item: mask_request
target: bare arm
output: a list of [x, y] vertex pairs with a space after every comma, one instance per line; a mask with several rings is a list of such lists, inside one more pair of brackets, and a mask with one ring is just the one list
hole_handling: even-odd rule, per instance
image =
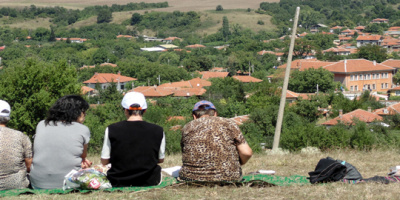
[[93, 163], [86, 158], [87, 156], [87, 154], [88, 144], [85, 144], [84, 147], [83, 152], [81, 156], [82, 160], [81, 164], [81, 168], [83, 169], [91, 167], [92, 164]]
[[88, 156], [87, 155], [88, 144], [84, 144], [83, 148], [84, 146], [83, 152], [81, 156], [82, 159], [84, 159]]
[[109, 164], [109, 159], [105, 159], [101, 158], [101, 163], [102, 165], [106, 165]]
[[30, 170], [32, 162], [33, 159], [31, 158], [26, 158], [24, 159], [28, 174], [30, 171]]
[[252, 150], [247, 143], [243, 143], [238, 145], [237, 144], [237, 148], [239, 155], [239, 160], [241, 165], [242, 165], [246, 164], [249, 159], [251, 158], [252, 154]]

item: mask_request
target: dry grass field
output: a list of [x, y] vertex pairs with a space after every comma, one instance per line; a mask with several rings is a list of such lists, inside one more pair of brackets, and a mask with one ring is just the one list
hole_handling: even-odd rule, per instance
[[126, 4], [132, 2], [136, 3], [140, 2], [153, 3], [168, 1], [170, 7], [168, 8], [158, 9], [165, 11], [172, 11], [177, 10], [186, 12], [187, 11], [196, 11], [211, 10], [215, 9], [217, 5], [222, 5], [224, 9], [236, 9], [241, 8], [245, 9], [249, 8], [254, 9], [258, 9], [261, 2], [279, 2], [279, 0], [249, 0], [245, 1], [241, 0], [221, 0], [217, 1], [209, 0], [83, 0], [85, 1], [79, 0], [18, 0], [0, 0], [0, 7], [22, 7], [29, 6], [33, 4], [37, 6], [60, 6], [73, 9], [81, 9], [88, 6], [99, 5]]
[[[331, 184], [301, 186], [273, 187], [259, 188], [247, 187], [219, 186], [211, 187], [175, 186], [143, 192], [130, 193], [124, 192], [116, 193], [94, 192], [90, 194], [46, 195], [22, 195], [11, 199], [161, 199], [249, 199], [353, 199], [398, 199], [400, 195], [399, 183], [388, 184], [366, 183], [354, 185], [339, 183], [329, 183]], [[283, 176], [298, 175], [308, 176], [308, 171], [313, 171], [319, 159], [329, 156], [335, 158], [345, 160], [357, 167], [361, 174], [366, 178], [372, 177], [376, 175], [385, 176], [391, 166], [399, 165], [399, 150], [373, 150], [369, 152], [363, 152], [351, 150], [332, 150], [334, 151], [325, 152], [318, 154], [305, 154], [297, 153], [285, 155], [277, 155], [257, 154], [242, 168], [245, 174], [261, 169], [268, 169], [275, 170], [277, 175]], [[169, 167], [181, 165], [181, 155], [171, 155], [166, 157], [166, 161], [162, 165], [162, 167]], [[92, 156], [91, 159], [96, 163], [100, 162], [98, 156]]]
[[[277, 2], [280, 0], [252, 0], [248, 1], [236, 0], [222, 0], [218, 1], [206, 0], [201, 1], [195, 0], [168, 0], [170, 7], [166, 8], [143, 10], [137, 11], [117, 12], [113, 12], [113, 19], [112, 23], [121, 23], [126, 20], [131, 18], [132, 14], [136, 12], [143, 14], [146, 11], [163, 11], [170, 12], [178, 10], [183, 12], [192, 11], [202, 12], [202, 21], [208, 25], [198, 31], [200, 35], [212, 34], [222, 27], [222, 17], [227, 16], [231, 24], [239, 24], [244, 28], [248, 28], [256, 32], [263, 30], [271, 30], [276, 27], [270, 23], [270, 16], [257, 14], [253, 12], [246, 12], [247, 8], [253, 9], [258, 9], [261, 2]], [[123, 0], [119, 1], [89, 0], [82, 1], [74, 0], [66, 0], [62, 1], [52, 0], [0, 0], [0, 7], [25, 7], [33, 4], [37, 6], [60, 6], [71, 9], [82, 9], [87, 6], [100, 5], [125, 4], [132, 2], [142, 2], [142, 0]], [[25, 20], [15, 21], [10, 24], [10, 22], [2, 20], [4, 25], [16, 28], [31, 29], [35, 29], [39, 27], [49, 28], [51, 24], [48, 19], [39, 18], [32, 20]], [[68, 26], [71, 28], [78, 28], [96, 23], [96, 16], [87, 19]], [[225, 10], [222, 12], [214, 12], [217, 5], [222, 5]], [[164, 0], [147, 0], [146, 3], [161, 2]], [[259, 20], [263, 21], [266, 24], [262, 25], [257, 24]], [[142, 34], [151, 34], [150, 32], [146, 31]]]

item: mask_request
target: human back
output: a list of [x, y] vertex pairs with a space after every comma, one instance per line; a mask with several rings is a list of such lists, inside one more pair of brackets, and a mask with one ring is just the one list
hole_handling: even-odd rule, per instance
[[145, 186], [156, 185], [160, 182], [161, 168], [158, 164], [159, 160], [159, 153], [160, 147], [163, 137], [163, 131], [162, 127], [143, 121], [123, 121], [109, 126], [109, 137], [112, 151], [111, 152], [110, 163], [112, 163], [112, 167], [108, 172], [108, 177], [112, 185], [127, 186]]
[[113, 187], [148, 186], [158, 185], [161, 181], [161, 168], [158, 164], [164, 162], [165, 152], [165, 135], [162, 127], [143, 121], [143, 115], [146, 111], [147, 105], [144, 94], [136, 92], [129, 92], [123, 97], [121, 104], [127, 120], [116, 123], [106, 127], [101, 157], [101, 161], [103, 165], [111, 164], [111, 168], [107, 171], [107, 177], [110, 181]]
[[194, 120], [186, 124], [182, 130], [181, 149], [182, 147], [182, 160], [183, 166], [179, 173], [180, 180], [195, 181], [237, 181], [241, 179], [242, 175], [241, 165], [245, 164], [249, 160], [252, 155], [252, 151], [246, 142], [238, 126], [232, 120], [219, 117], [217, 117], [217, 111], [214, 105], [208, 101], [201, 101], [196, 103], [192, 111]]
[[18, 189], [25, 188], [29, 186], [29, 181], [27, 177], [27, 172], [29, 172], [32, 159], [32, 146], [29, 137], [21, 132], [10, 128], [6, 127], [6, 125], [10, 119], [11, 108], [7, 102], [0, 100], [0, 168], [0, 190], [14, 189]]
[[46, 119], [42, 121], [37, 125], [34, 140], [34, 156], [32, 170], [30, 175], [32, 187], [36, 189], [45, 189], [62, 188], [65, 175], [72, 170], [76, 170], [90, 166], [91, 162], [86, 159], [87, 153], [87, 149], [90, 138], [90, 133], [89, 128], [82, 124], [85, 119], [86, 111], [89, 107], [88, 103], [81, 97], [77, 95], [69, 95], [59, 98], [56, 103], [49, 109]]

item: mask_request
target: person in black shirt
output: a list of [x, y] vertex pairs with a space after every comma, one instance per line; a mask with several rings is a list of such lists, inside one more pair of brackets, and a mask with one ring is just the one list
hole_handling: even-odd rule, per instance
[[101, 161], [104, 166], [111, 163], [111, 167], [107, 173], [107, 177], [114, 188], [115, 187], [144, 186], [149, 186], [158, 185], [161, 181], [161, 168], [158, 164], [164, 162], [165, 142], [165, 135], [162, 127], [143, 121], [142, 117], [147, 108], [147, 104], [143, 94], [136, 92], [129, 92], [124, 97], [121, 103], [127, 120], [112, 124], [108, 126], [105, 132], [104, 142], [101, 157]]

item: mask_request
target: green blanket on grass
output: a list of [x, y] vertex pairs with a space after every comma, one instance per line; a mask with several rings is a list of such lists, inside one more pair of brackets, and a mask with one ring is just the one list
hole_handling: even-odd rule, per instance
[[[238, 183], [246, 184], [247, 183], [262, 182], [267, 183], [272, 186], [288, 186], [296, 184], [297, 185], [301, 185], [310, 184], [308, 179], [305, 176], [295, 175], [289, 177], [269, 175], [257, 174], [255, 175], [248, 175], [244, 176], [242, 181]], [[80, 190], [72, 189], [68, 190], [56, 189], [41, 189], [37, 190], [29, 189], [14, 189], [12, 190], [6, 190], [0, 191], [0, 197], [4, 197], [17, 196], [21, 194], [65, 194], [75, 192], [86, 193], [99, 191], [97, 190]], [[144, 191], [158, 188], [162, 188], [173, 185], [181, 182], [172, 177], [164, 177], [162, 183], [156, 186], [142, 187], [129, 187], [109, 188], [102, 191], [113, 192], [118, 191], [127, 192]]]

